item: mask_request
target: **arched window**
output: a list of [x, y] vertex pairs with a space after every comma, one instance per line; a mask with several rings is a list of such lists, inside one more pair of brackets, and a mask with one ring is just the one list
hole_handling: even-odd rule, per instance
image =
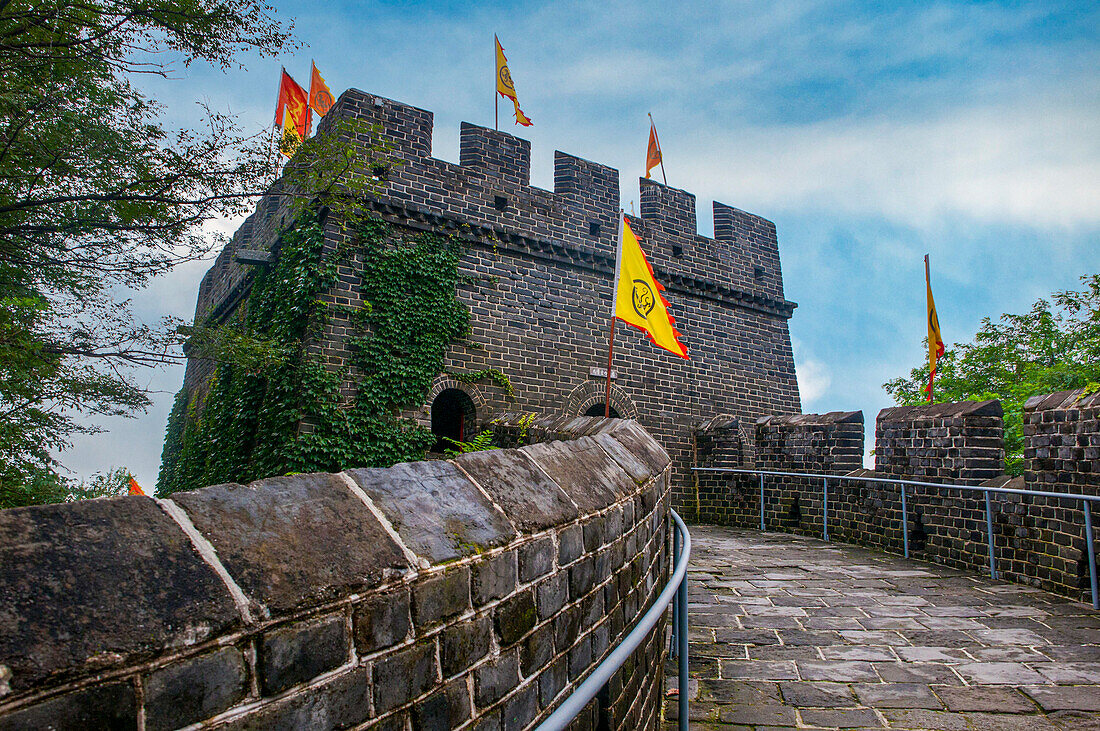
[[[604, 417], [606, 407], [605, 402], [599, 402], [594, 404], [586, 410], [584, 416], [595, 416]], [[610, 418], [620, 418], [620, 415], [616, 409], [612, 406], [610, 409], [609, 414]]]
[[476, 409], [471, 397], [461, 390], [453, 388], [442, 390], [431, 404], [431, 431], [437, 436], [437, 440], [431, 451], [439, 453], [456, 448], [447, 438], [457, 441], [467, 441], [473, 437], [476, 426]]

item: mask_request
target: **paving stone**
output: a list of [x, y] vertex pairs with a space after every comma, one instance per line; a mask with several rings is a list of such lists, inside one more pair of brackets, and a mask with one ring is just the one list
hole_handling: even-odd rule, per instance
[[978, 641], [988, 645], [1015, 645], [1032, 646], [1052, 644], [1035, 632], [1027, 629], [989, 629], [987, 630], [977, 630], [969, 632]]
[[798, 672], [793, 661], [721, 661], [721, 667], [722, 677], [732, 679], [759, 680], [794, 680], [799, 678]]
[[869, 661], [897, 661], [897, 656], [887, 647], [880, 647], [872, 646], [868, 647], [854, 646], [832, 646], [819, 648], [826, 660]]
[[1045, 687], [1025, 687], [1019, 688], [1044, 710], [1049, 712], [1063, 710], [1100, 711], [1100, 686], [1049, 686]]
[[961, 687], [932, 687], [935, 693], [950, 711], [982, 711], [1002, 713], [1032, 713], [1037, 710], [1034, 704], [1011, 688], [977, 686]]
[[880, 711], [887, 720], [891, 728], [945, 731], [973, 731], [966, 718], [961, 714], [948, 712], [919, 709], [893, 709], [887, 708]]
[[963, 650], [943, 647], [899, 647], [894, 650], [900, 658], [907, 662], [924, 662], [949, 663], [968, 662], [972, 660]]
[[790, 707], [781, 705], [762, 705], [758, 706], [746, 706], [720, 707], [718, 718], [723, 723], [729, 723], [759, 726], [793, 726], [797, 725], [796, 710]]
[[878, 684], [857, 684], [852, 687], [857, 696], [864, 705], [880, 708], [942, 709], [943, 705], [927, 685], [912, 683], [882, 683]]
[[875, 663], [875, 669], [884, 682], [891, 683], [915, 683], [957, 685], [962, 685], [962, 681], [952, 670], [952, 666], [933, 663]]
[[981, 662], [1024, 662], [1028, 663], [1043, 662], [1049, 662], [1050, 658], [1045, 654], [1028, 647], [1014, 646], [1004, 646], [1002, 647], [982, 647], [968, 648], [968, 653]]
[[872, 709], [805, 709], [800, 712], [803, 723], [812, 726], [846, 728], [844, 729], [882, 727], [883, 725], [878, 715]]
[[1057, 684], [1086, 685], [1100, 683], [1100, 663], [1047, 663], [1035, 666], [1036, 670], [1051, 681]]
[[974, 731], [1065, 731], [1068, 727], [1074, 731], [1081, 731], [1080, 727], [1075, 726], [1066, 727], [1043, 716], [973, 713], [960, 714], [967, 720], [970, 729]]
[[804, 708], [809, 707], [836, 708], [850, 707], [857, 705], [853, 692], [848, 684], [831, 682], [786, 682], [778, 684], [784, 700], [787, 704]]
[[[779, 687], [774, 683], [737, 680], [698, 680], [700, 698], [724, 704], [731, 703], [737, 705], [763, 705], [776, 703], [780, 701]], [[670, 682], [669, 687], [674, 687]]]
[[799, 671], [803, 680], [814, 681], [838, 681], [842, 682], [859, 681], [877, 681], [879, 678], [870, 662], [845, 661], [797, 661]]
[[955, 666], [955, 670], [965, 679], [971, 683], [983, 685], [1017, 685], [1041, 683], [1046, 682], [1046, 678], [1025, 665], [1017, 663], [965, 663]]

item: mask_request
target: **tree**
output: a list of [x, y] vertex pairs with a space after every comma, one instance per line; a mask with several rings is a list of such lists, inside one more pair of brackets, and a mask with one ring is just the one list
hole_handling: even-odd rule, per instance
[[275, 21], [270, 7], [259, 0], [70, 0], [54, 3], [0, 0], [0, 506], [50, 501], [63, 494], [54, 454], [65, 447], [73, 433], [96, 431], [89, 418], [130, 413], [147, 405], [148, 397], [134, 379], [132, 367], [173, 361], [171, 329], [135, 322], [128, 305], [113, 294], [120, 288], [141, 286], [178, 263], [200, 257], [222, 242], [202, 230], [206, 220], [242, 214], [261, 181], [271, 180], [272, 161], [267, 134], [244, 134], [232, 117], [207, 110], [205, 129], [169, 131], [160, 120], [161, 107], [133, 86], [140, 74], [171, 76], [174, 64], [206, 63], [227, 70], [244, 51], [270, 56], [290, 45], [289, 26]]
[[[1081, 276], [1082, 290], [1054, 292], [1050, 300], [1040, 298], [1025, 315], [1003, 314], [996, 323], [986, 317], [972, 343], [955, 343], [938, 362], [934, 396], [941, 402], [972, 400], [999, 399], [1004, 410], [1006, 472], [1019, 475], [1023, 469], [1023, 404], [1032, 396], [1083, 387], [1093, 392], [1100, 386], [1100, 274]], [[928, 381], [928, 363], [911, 370], [909, 377], [893, 379], [882, 385], [898, 404], [917, 404], [926, 401], [924, 389]]]

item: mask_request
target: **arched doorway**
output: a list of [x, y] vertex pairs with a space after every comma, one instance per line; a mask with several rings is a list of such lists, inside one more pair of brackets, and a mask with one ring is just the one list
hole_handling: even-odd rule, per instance
[[430, 451], [440, 453], [456, 448], [448, 439], [459, 441], [466, 441], [472, 438], [476, 429], [476, 408], [470, 396], [460, 389], [448, 388], [440, 392], [431, 403], [431, 430], [437, 437], [437, 441]]
[[[593, 416], [604, 417], [606, 408], [605, 402], [597, 402], [589, 407], [585, 412], [583, 416]], [[620, 415], [613, 405], [609, 411], [610, 418], [620, 418]]]

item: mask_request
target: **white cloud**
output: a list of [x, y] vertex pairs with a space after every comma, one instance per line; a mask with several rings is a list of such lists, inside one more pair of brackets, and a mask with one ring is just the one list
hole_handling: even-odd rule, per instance
[[812, 409], [812, 404], [826, 394], [831, 383], [831, 373], [828, 367], [821, 361], [808, 354], [804, 345], [798, 339], [793, 339], [792, 343], [794, 352], [796, 375], [804, 413]]

